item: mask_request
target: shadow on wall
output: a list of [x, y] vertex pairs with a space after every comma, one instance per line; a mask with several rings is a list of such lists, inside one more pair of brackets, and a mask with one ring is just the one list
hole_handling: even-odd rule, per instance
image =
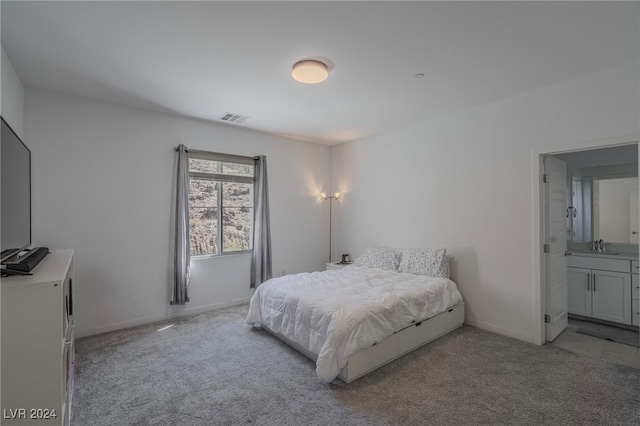
[[[450, 267], [451, 271], [451, 279], [457, 284], [465, 303], [465, 323], [491, 332], [515, 338], [533, 343], [535, 326], [531, 319], [530, 304], [516, 287], [502, 281], [499, 262], [493, 266], [485, 266], [485, 270], [481, 272], [479, 265], [476, 249], [468, 247], [451, 249]], [[486, 268], [496, 268], [490, 271]], [[480, 278], [484, 276], [484, 281]]]
[[458, 288], [462, 295], [465, 302], [465, 317], [476, 318], [473, 308], [473, 303], [470, 303], [469, 297], [472, 297], [473, 291], [471, 291], [473, 285], [478, 279], [480, 275], [476, 250], [470, 247], [464, 248], [447, 249], [447, 254], [449, 258], [450, 268], [450, 278], [457, 284]]

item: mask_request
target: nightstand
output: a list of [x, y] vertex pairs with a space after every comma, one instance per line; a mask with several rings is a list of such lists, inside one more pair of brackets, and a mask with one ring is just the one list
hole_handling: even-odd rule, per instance
[[350, 263], [345, 263], [333, 262], [329, 262], [331, 263], [326, 263], [326, 270], [332, 270], [341, 269], [345, 266], [352, 264]]

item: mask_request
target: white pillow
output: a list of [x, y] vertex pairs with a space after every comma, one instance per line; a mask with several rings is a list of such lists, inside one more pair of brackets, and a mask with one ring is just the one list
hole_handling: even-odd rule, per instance
[[364, 253], [360, 257], [355, 260], [355, 265], [362, 266], [373, 268], [396, 271], [398, 268], [399, 260], [396, 254], [396, 250], [388, 247], [371, 247], [366, 249]]
[[450, 274], [448, 259], [446, 255], [446, 248], [413, 248], [411, 249], [405, 249], [402, 253], [401, 261], [399, 266], [398, 271], [433, 277], [440, 277], [449, 278]]

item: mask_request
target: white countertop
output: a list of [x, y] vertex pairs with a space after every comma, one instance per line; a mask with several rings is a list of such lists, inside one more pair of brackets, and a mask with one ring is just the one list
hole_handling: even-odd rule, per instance
[[639, 255], [634, 253], [614, 252], [619, 254], [604, 253], [588, 252], [568, 250], [568, 252], [575, 256], [589, 257], [604, 258], [624, 260], [629, 260], [631, 261], [639, 259]]

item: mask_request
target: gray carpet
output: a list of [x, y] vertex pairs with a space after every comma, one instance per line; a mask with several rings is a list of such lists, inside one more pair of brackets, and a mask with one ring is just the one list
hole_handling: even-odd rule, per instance
[[621, 328], [587, 321], [584, 321], [575, 332], [596, 337], [636, 347], [640, 347], [640, 332]]
[[[541, 347], [465, 326], [350, 384], [337, 380], [331, 384], [322, 383], [315, 374], [313, 363], [263, 330], [248, 326], [244, 321], [247, 305], [81, 339], [76, 344], [76, 373], [72, 412], [72, 425], [301, 425], [601, 425], [640, 425], [640, 370], [580, 356], [549, 345]], [[162, 331], [156, 330], [170, 324], [174, 326]]]

